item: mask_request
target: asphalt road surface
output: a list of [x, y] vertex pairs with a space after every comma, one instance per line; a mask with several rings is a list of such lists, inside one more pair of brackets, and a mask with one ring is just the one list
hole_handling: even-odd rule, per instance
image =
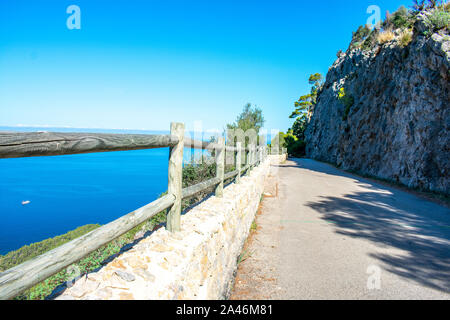
[[231, 299], [444, 299], [450, 299], [450, 209], [412, 194], [343, 172], [329, 165], [306, 159], [298, 159], [273, 167], [260, 213], [257, 218], [258, 230], [246, 248], [247, 258], [239, 267], [234, 290]]

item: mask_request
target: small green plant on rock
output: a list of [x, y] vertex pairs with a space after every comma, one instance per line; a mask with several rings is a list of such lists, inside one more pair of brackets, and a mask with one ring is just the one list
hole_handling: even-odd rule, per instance
[[253, 221], [250, 229], [251, 232], [255, 232], [257, 229], [257, 225], [256, 221]]
[[405, 7], [401, 6], [398, 10], [391, 15], [388, 15], [382, 26], [384, 30], [399, 29], [407, 29], [411, 28], [414, 24], [415, 19], [413, 14]]
[[401, 47], [405, 47], [409, 45], [412, 42], [413, 38], [413, 31], [411, 30], [405, 30], [403, 31], [402, 31], [399, 37], [398, 41]]
[[362, 49], [367, 51], [372, 49], [376, 46], [377, 42], [377, 37], [379, 33], [379, 30], [375, 28], [375, 29], [372, 30], [364, 41], [361, 45], [361, 47]]
[[245, 261], [252, 256], [254, 252], [252, 252], [248, 249], [245, 249], [239, 256], [237, 260], [237, 265], [239, 265], [243, 262]]
[[355, 33], [354, 31], [352, 35], [352, 40], [350, 44], [350, 49], [356, 49], [360, 47], [364, 42], [371, 32], [370, 28], [366, 25], [364, 26], [360, 26]]
[[344, 88], [341, 88], [338, 93], [338, 99], [344, 106], [344, 110], [343, 121], [346, 121], [350, 112], [351, 108], [354, 104], [354, 97], [346, 93]]
[[428, 16], [426, 21], [428, 25], [432, 31], [437, 31], [443, 29], [449, 29], [450, 23], [450, 13], [446, 11], [441, 9], [436, 9], [438, 10], [435, 10]]

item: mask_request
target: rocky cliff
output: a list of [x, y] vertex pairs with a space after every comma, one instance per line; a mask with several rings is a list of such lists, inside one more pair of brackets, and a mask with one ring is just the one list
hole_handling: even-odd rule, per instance
[[[392, 39], [369, 49], [350, 49], [345, 53], [341, 53], [329, 70], [324, 84], [319, 94], [313, 115], [306, 132], [307, 148], [307, 156], [315, 159], [332, 163], [346, 170], [353, 170], [360, 173], [399, 182], [408, 186], [450, 194], [449, 174], [450, 170], [450, 107], [449, 91], [450, 39], [447, 29], [429, 34], [422, 29], [427, 28], [425, 20], [419, 18], [414, 27], [414, 36], [409, 44], [401, 46], [398, 32], [394, 30]], [[339, 94], [344, 92], [346, 99], [339, 98]]]

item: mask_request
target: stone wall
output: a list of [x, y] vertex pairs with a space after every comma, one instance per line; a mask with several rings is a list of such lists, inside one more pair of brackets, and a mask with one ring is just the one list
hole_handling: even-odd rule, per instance
[[265, 180], [268, 175], [271, 163], [280, 161], [280, 156], [269, 156], [264, 162], [252, 170], [249, 175], [242, 177], [240, 184], [232, 184], [224, 188], [224, 198], [211, 197], [197, 206], [181, 217], [181, 232], [172, 234], [162, 228], [145, 238], [102, 268], [79, 279], [56, 299], [167, 299], [225, 299], [229, 295], [237, 266], [237, 259], [240, 254], [259, 205]]
[[282, 154], [284, 155], [271, 155], [270, 158], [272, 160], [270, 160], [272, 164], [278, 164], [282, 163], [287, 160], [287, 154]]

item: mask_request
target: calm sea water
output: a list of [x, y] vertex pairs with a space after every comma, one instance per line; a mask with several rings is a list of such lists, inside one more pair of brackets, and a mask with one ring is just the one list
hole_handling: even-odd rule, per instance
[[[59, 235], [82, 225], [94, 223], [105, 224], [154, 200], [167, 189], [169, 148], [158, 149], [59, 156], [9, 159], [0, 159], [0, 254], [4, 254], [21, 246]], [[83, 131], [78, 129], [74, 130], [52, 129], [20, 128], [15, 131]], [[95, 130], [99, 132], [110, 132], [125, 133], [117, 130]], [[154, 132], [138, 132], [128, 131], [127, 133], [156, 133]], [[22, 205], [22, 201], [31, 201], [26, 205]], [[0, 127], [2, 131], [12, 129]]]

